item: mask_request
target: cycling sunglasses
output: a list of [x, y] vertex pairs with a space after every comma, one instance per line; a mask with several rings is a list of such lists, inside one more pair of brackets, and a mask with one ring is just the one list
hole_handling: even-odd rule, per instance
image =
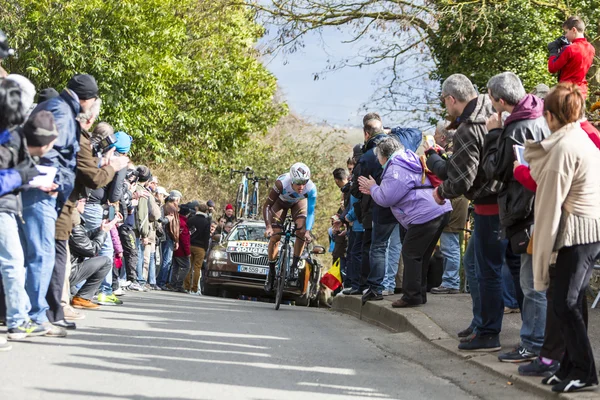
[[299, 185], [306, 185], [308, 183], [309, 179], [295, 179], [291, 182], [294, 184]]

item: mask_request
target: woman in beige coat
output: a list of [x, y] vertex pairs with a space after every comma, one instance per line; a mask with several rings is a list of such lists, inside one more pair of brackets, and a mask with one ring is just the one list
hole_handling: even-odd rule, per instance
[[599, 384], [587, 331], [587, 312], [583, 300], [593, 269], [594, 262], [600, 255], [600, 156], [577, 121], [583, 116], [584, 100], [577, 86], [573, 84], [561, 83], [552, 90], [545, 100], [544, 115], [552, 134], [546, 139], [537, 143], [530, 142], [526, 143], [525, 158], [530, 165], [531, 176], [538, 184], [535, 203], [535, 234], [533, 240], [534, 286], [536, 290], [546, 290], [549, 285], [549, 266], [554, 263], [553, 284], [554, 311], [561, 322], [561, 330], [565, 340], [566, 350], [558, 373], [541, 381], [552, 386], [555, 392], [569, 392]]

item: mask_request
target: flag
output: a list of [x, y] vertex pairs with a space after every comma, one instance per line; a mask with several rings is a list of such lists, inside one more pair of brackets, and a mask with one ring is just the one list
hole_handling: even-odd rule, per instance
[[338, 258], [333, 264], [326, 274], [321, 278], [320, 282], [328, 288], [333, 291], [340, 287], [342, 285], [342, 281], [340, 265], [340, 259]]

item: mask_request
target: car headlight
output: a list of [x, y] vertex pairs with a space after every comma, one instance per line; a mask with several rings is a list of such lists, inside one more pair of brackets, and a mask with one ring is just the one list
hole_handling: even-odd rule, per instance
[[211, 254], [211, 257], [215, 259], [227, 259], [227, 253], [223, 251], [219, 250], [213, 250]]

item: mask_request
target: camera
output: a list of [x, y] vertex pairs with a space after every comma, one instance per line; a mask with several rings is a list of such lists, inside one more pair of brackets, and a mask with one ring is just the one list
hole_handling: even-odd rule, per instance
[[132, 184], [136, 182], [138, 182], [137, 181], [139, 177], [139, 172], [136, 170], [138, 169], [128, 169], [126, 175], [126, 180]]
[[113, 145], [117, 142], [116, 134], [112, 134], [100, 139], [97, 137], [92, 137], [91, 142], [94, 154], [105, 154], [109, 149]]

